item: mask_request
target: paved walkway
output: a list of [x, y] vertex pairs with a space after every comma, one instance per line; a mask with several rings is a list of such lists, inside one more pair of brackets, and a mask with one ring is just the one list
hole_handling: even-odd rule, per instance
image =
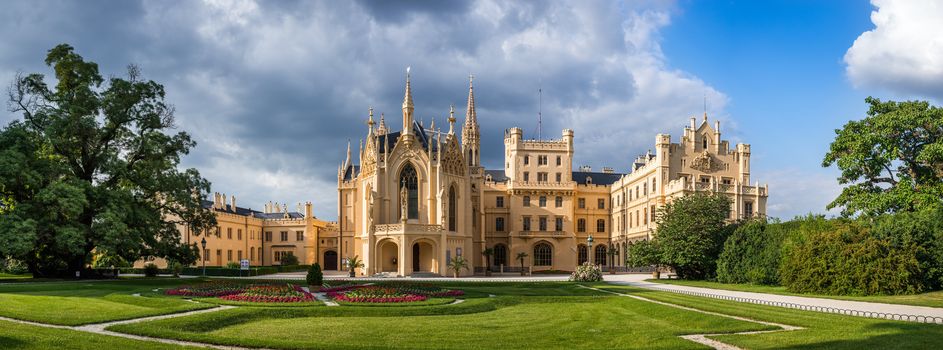
[[843, 314], [857, 316], [943, 324], [943, 308], [867, 302], [808, 297], [749, 292], [734, 291], [648, 282], [644, 280], [652, 275], [626, 274], [624, 275], [603, 275], [606, 281], [615, 284], [628, 285], [642, 288], [744, 302], [790, 308]]

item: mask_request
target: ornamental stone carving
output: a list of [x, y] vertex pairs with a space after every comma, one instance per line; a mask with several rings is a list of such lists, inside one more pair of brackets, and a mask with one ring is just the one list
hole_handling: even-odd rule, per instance
[[705, 151], [699, 155], [692, 160], [690, 167], [693, 169], [708, 173], [716, 171], [722, 170], [724, 165], [720, 160], [715, 159], [709, 152]]

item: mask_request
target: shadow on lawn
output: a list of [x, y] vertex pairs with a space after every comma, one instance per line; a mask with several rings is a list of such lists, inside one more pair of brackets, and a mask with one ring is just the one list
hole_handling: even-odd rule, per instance
[[21, 340], [8, 337], [0, 336], [0, 348], [5, 349], [27, 348], [28, 344]]

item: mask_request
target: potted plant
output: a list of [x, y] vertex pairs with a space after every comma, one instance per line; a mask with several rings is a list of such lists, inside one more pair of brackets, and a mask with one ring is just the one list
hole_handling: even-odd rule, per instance
[[490, 263], [490, 257], [494, 254], [494, 250], [491, 248], [487, 248], [482, 251], [482, 255], [485, 257], [486, 266], [485, 275], [487, 276], [491, 276]]
[[606, 261], [609, 262], [609, 270], [610, 274], [615, 274], [615, 258], [618, 254], [618, 250], [614, 247], [610, 245], [607, 251], [607, 254], [610, 258]]
[[448, 269], [453, 271], [455, 278], [458, 278], [461, 269], [468, 269], [468, 265], [466, 260], [461, 256], [457, 256], [450, 261], [447, 265]]
[[358, 255], [356, 255], [348, 259], [347, 264], [347, 266], [349, 270], [349, 277], [356, 277], [356, 269], [364, 267], [364, 263], [360, 260]]
[[524, 265], [524, 261], [529, 255], [525, 252], [521, 252], [517, 254], [516, 259], [519, 260], [521, 267], [521, 276], [525, 276]]

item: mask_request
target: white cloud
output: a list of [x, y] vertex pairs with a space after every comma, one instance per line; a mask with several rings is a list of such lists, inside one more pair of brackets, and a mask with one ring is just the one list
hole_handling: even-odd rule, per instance
[[943, 99], [943, 28], [943, 0], [912, 1], [872, 0], [872, 4], [878, 8], [871, 13], [871, 20], [876, 27], [860, 35], [845, 55], [846, 71], [853, 84], [859, 87], [875, 87], [889, 90], [898, 94]]

